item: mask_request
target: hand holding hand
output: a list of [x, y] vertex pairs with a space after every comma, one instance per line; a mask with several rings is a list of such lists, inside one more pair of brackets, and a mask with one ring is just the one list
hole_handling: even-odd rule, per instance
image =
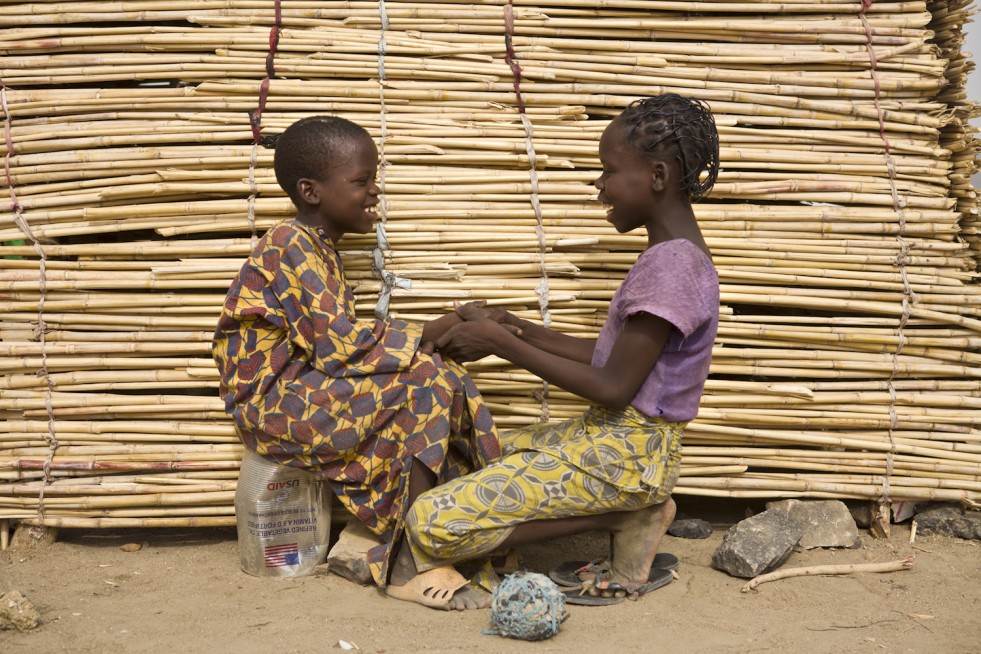
[[[518, 319], [504, 309], [497, 307], [487, 307], [486, 299], [465, 303], [455, 302], [455, 311], [460, 318], [467, 322], [481, 320], [491, 320], [500, 324], [517, 328], [518, 323]], [[513, 333], [520, 334], [520, 329], [508, 329]]]
[[[423, 331], [423, 339], [418, 348], [419, 354], [430, 355], [440, 348], [439, 342], [448, 342], [447, 338], [440, 340], [439, 334], [448, 334], [446, 324], [454, 324], [458, 327], [462, 319], [462, 324], [486, 322], [501, 326], [508, 331], [518, 336], [522, 334], [519, 320], [505, 310], [498, 308], [487, 308], [485, 299], [466, 303], [455, 302], [455, 314], [447, 314], [435, 320], [425, 324]], [[441, 325], [436, 329], [430, 329], [435, 325]], [[484, 355], [474, 357], [479, 358]]]
[[486, 300], [480, 300], [464, 303], [457, 301], [454, 304], [454, 309], [457, 315], [465, 322], [476, 321], [484, 319], [490, 319], [490, 311], [486, 305]]
[[502, 332], [507, 331], [514, 333], [515, 327], [498, 323], [485, 318], [455, 325], [436, 340], [435, 349], [445, 356], [461, 363], [477, 360], [491, 354], [495, 354], [497, 349], [497, 340], [502, 336]]

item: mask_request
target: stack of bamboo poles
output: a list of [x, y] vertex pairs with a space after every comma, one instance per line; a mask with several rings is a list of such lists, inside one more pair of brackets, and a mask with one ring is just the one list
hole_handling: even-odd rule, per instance
[[[0, 3], [0, 43], [8, 182], [0, 198], [0, 519], [79, 527], [229, 525], [241, 448], [219, 398], [209, 342], [225, 291], [256, 237], [292, 211], [271, 173], [271, 152], [253, 145], [253, 117], [266, 136], [309, 114], [337, 113], [363, 124], [378, 139], [383, 155], [385, 269], [406, 281], [392, 290], [392, 314], [425, 320], [450, 309], [456, 300], [484, 299], [537, 321], [547, 312], [554, 329], [594, 337], [616, 287], [645, 244], [644, 234], [617, 235], [607, 224], [590, 183], [598, 174], [597, 141], [609, 119], [634, 98], [671, 91], [706, 100], [716, 115], [722, 142], [722, 171], [713, 194], [695, 208], [722, 280], [722, 321], [700, 417], [689, 426], [679, 493], [735, 497], [805, 497], [977, 501], [981, 496], [981, 296], [975, 277], [979, 250], [972, 105], [963, 92], [972, 62], [960, 51], [970, 3], [810, 1], [776, 3], [633, 0], [607, 6], [578, 0], [460, 3], [203, 0], [193, 5], [135, 0], [128, 2]], [[576, 415], [582, 401], [494, 358], [470, 366], [502, 429]], [[370, 315], [382, 293], [371, 237], [347, 237], [343, 257], [363, 314]]]

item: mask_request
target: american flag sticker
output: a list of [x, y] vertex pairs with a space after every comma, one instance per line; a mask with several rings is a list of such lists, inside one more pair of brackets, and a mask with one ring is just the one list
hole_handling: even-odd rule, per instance
[[266, 567], [277, 567], [299, 565], [299, 556], [297, 543], [269, 545], [264, 548], [264, 561]]

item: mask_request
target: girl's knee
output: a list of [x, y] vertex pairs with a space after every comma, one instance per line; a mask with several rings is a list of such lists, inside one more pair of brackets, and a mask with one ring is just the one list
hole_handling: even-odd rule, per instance
[[456, 558], [473, 536], [474, 526], [471, 521], [440, 513], [434, 502], [427, 502], [424, 498], [412, 505], [406, 513], [405, 526], [413, 545], [413, 550], [424, 554], [427, 559], [438, 560]]
[[410, 535], [414, 543], [432, 555], [438, 554], [439, 543], [453, 539], [442, 521], [435, 502], [427, 500], [427, 495], [422, 495], [407, 510], [405, 518], [405, 529]]

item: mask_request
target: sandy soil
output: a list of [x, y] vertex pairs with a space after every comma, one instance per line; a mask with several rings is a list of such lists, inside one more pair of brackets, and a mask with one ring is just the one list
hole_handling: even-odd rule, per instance
[[[663, 548], [681, 559], [680, 579], [638, 601], [610, 607], [570, 607], [571, 615], [555, 638], [533, 644], [482, 634], [489, 612], [444, 613], [385, 598], [376, 588], [357, 586], [335, 575], [286, 579], [258, 579], [240, 572], [234, 529], [176, 530], [63, 531], [55, 544], [25, 551], [8, 549], [0, 554], [0, 583], [21, 591], [41, 612], [43, 624], [33, 632], [0, 631], [0, 650], [5, 654], [56, 652], [91, 653], [183, 652], [236, 653], [342, 652], [339, 640], [354, 644], [360, 651], [389, 654], [408, 652], [747, 652], [912, 652], [981, 653], [981, 546], [976, 542], [921, 536], [911, 546], [908, 525], [895, 525], [888, 541], [865, 536], [858, 550], [816, 550], [795, 552], [784, 567], [837, 563], [883, 562], [915, 554], [917, 564], [909, 571], [836, 577], [801, 577], [764, 584], [756, 592], [740, 593], [744, 582], [708, 566], [725, 528], [740, 519], [743, 508], [725, 504], [711, 520], [717, 529], [706, 541], [666, 537]], [[560, 561], [605, 553], [606, 538], [584, 534], [523, 549], [526, 567], [541, 571]], [[129, 542], [143, 544], [135, 553], [119, 549]]]

